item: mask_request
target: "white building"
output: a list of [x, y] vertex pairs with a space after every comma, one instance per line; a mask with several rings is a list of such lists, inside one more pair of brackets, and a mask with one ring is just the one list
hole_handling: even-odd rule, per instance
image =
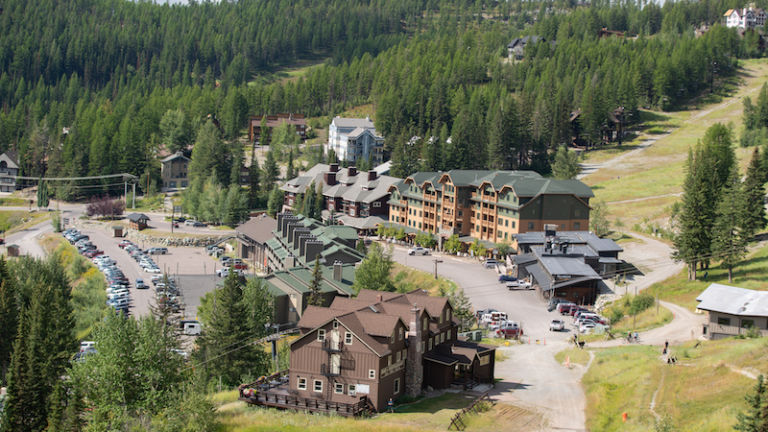
[[384, 138], [376, 132], [373, 122], [367, 116], [365, 119], [343, 118], [336, 116], [329, 127], [329, 138], [325, 148], [326, 156], [332, 149], [340, 161], [354, 162], [358, 160], [371, 161], [374, 166], [383, 162], [383, 150]]
[[708, 318], [704, 326], [704, 335], [709, 339], [717, 339], [744, 334], [751, 331], [759, 333], [763, 337], [768, 336], [768, 291], [759, 291], [713, 283], [697, 297], [698, 309], [708, 312]]
[[747, 8], [737, 9], [729, 9], [724, 15], [726, 26], [730, 28], [749, 29], [764, 26], [766, 19], [766, 13], [763, 9], [755, 8], [751, 6]]

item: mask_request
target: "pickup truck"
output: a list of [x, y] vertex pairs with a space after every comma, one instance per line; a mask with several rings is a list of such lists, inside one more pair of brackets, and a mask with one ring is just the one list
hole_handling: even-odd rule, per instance
[[510, 290], [516, 290], [520, 289], [529, 290], [533, 289], [533, 287], [531, 283], [527, 281], [523, 280], [518, 280], [516, 281], [510, 281], [505, 283], [506, 287]]
[[508, 321], [503, 323], [496, 332], [499, 337], [504, 337], [505, 339], [512, 338], [516, 339], [523, 335], [523, 330], [521, 326], [516, 322], [512, 321]]

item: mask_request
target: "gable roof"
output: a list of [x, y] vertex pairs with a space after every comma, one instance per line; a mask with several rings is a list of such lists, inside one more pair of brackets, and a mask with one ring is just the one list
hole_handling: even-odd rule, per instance
[[7, 152], [0, 154], [0, 160], [5, 160], [8, 167], [13, 169], [17, 169], [19, 168], [18, 163], [18, 159], [17, 155], [13, 152], [11, 151], [7, 151]]
[[173, 161], [177, 159], [182, 159], [186, 161], [190, 161], [190, 159], [185, 156], [182, 151], [177, 151], [177, 152], [169, 156], [168, 156], [160, 161], [163, 163], [167, 163]]
[[337, 116], [332, 120], [332, 124], [339, 128], [353, 128], [374, 129], [374, 123], [368, 117], [364, 118], [346, 118]]
[[132, 213], [126, 216], [129, 221], [137, 223], [142, 221], [146, 221], [150, 220], [150, 218], [144, 214], [140, 213]]
[[255, 241], [261, 243], [265, 243], [273, 237], [273, 232], [277, 226], [277, 221], [265, 214], [260, 216], [249, 219], [248, 221], [236, 227], [235, 230], [238, 234], [242, 234]]
[[753, 316], [768, 317], [768, 291], [759, 291], [713, 283], [696, 298], [699, 302], [698, 309], [740, 316]]

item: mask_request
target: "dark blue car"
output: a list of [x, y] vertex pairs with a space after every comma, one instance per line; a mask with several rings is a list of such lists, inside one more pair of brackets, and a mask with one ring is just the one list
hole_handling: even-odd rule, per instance
[[508, 282], [517, 281], [517, 278], [513, 276], [509, 275], [505, 275], [503, 274], [499, 276], [499, 282]]

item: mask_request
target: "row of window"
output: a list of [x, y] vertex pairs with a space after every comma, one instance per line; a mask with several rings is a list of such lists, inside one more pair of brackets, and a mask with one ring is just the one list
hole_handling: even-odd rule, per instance
[[[344, 344], [347, 345], [351, 345], [353, 342], [353, 333], [349, 332], [345, 332], [344, 339]], [[326, 337], [326, 330], [324, 329], [319, 329], [317, 335], [317, 341], [321, 342], [325, 341]], [[334, 322], [334, 328], [338, 326], [338, 322]]]
[[[348, 396], [356, 396], [356, 384], [347, 384], [335, 382], [334, 385], [334, 394], [345, 394], [345, 389]], [[323, 392], [323, 380], [313, 380], [313, 391], [319, 393]], [[307, 378], [298, 378], [297, 385], [298, 390], [307, 390]], [[393, 386], [393, 393], [396, 394], [400, 393], [401, 387], [401, 383], [400, 378], [395, 378]]]

